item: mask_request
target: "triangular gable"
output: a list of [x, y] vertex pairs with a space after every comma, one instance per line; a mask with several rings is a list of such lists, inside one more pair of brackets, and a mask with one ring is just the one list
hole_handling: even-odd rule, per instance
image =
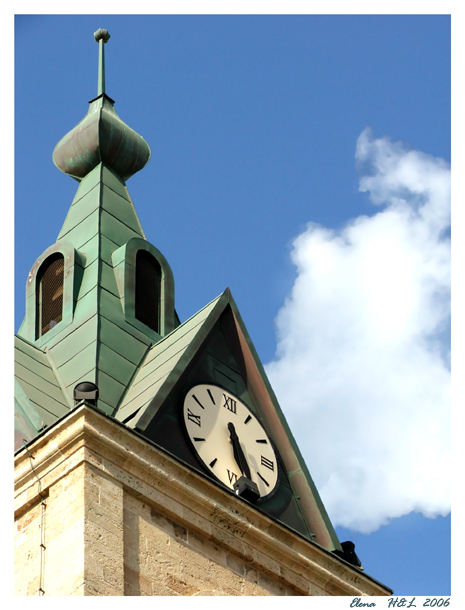
[[129, 390], [116, 418], [151, 438], [167, 402], [183, 376], [188, 375], [192, 364], [210, 339], [212, 330], [220, 325], [230, 347], [234, 353], [238, 368], [262, 420], [281, 456], [289, 483], [307, 529], [313, 540], [329, 550], [341, 550], [340, 544], [312, 479], [286, 421], [231, 294], [228, 288], [223, 294], [150, 349]]
[[115, 417], [119, 421], [123, 422], [129, 427], [144, 430], [153, 418], [187, 363], [196, 352], [198, 348], [212, 324], [218, 317], [211, 313], [222, 312], [227, 301], [224, 293], [209, 304], [177, 328], [167, 336], [149, 349], [130, 386]]
[[315, 536], [315, 541], [329, 550], [340, 550], [341, 546], [319, 494], [270, 384], [260, 360], [246, 329], [235, 303], [231, 295], [230, 303], [240, 342], [247, 374], [249, 392], [260, 407], [260, 412], [266, 427], [274, 441], [284, 462], [288, 479], [301, 508], [302, 513], [309, 529]]

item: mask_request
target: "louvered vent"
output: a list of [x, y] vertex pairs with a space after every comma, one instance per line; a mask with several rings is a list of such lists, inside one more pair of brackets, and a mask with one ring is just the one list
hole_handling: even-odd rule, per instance
[[38, 336], [42, 336], [62, 320], [63, 310], [63, 294], [64, 272], [64, 257], [60, 254], [50, 257], [45, 266], [44, 270], [41, 275], [39, 286]]
[[159, 328], [161, 280], [161, 268], [159, 262], [150, 253], [145, 250], [138, 250], [136, 257], [136, 279], [135, 302], [135, 315], [137, 319], [156, 332], [160, 332]]

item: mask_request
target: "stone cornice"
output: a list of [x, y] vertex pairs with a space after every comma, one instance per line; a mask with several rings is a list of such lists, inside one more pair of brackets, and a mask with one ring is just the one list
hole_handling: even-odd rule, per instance
[[15, 457], [15, 515], [20, 516], [27, 508], [40, 499], [38, 479], [41, 483], [41, 494], [46, 494], [49, 487], [83, 462], [123, 485], [127, 492], [145, 501], [155, 509], [182, 526], [195, 531], [273, 578], [284, 582], [302, 595], [312, 594], [310, 584], [330, 595], [363, 596], [389, 595], [391, 590], [314, 543], [309, 542], [261, 513], [238, 497], [188, 468], [129, 429], [89, 407], [81, 406], [59, 421], [29, 445], [34, 471], [27, 449], [18, 452]]

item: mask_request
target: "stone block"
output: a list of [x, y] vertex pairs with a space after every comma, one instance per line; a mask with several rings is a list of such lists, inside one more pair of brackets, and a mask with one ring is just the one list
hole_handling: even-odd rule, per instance
[[288, 587], [285, 587], [280, 580], [271, 577], [260, 572], [259, 573], [259, 586], [264, 590], [269, 591], [270, 595], [277, 596], [281, 596], [286, 595], [288, 591]]
[[[65, 518], [63, 524], [63, 531], [71, 527], [78, 522], [82, 523], [86, 515], [85, 502], [83, 501], [75, 504], [66, 511]], [[51, 521], [51, 519], [48, 520]]]
[[15, 519], [15, 527], [16, 533], [23, 532], [32, 523], [37, 519], [39, 519], [41, 514], [41, 504], [39, 501], [38, 503], [30, 507], [28, 511], [19, 518]]
[[240, 576], [245, 576], [246, 572], [246, 567], [245, 563], [234, 555], [230, 554], [231, 553], [226, 552], [226, 566], [231, 570]]
[[183, 579], [172, 574], [166, 574], [166, 585], [169, 590], [175, 595], [189, 596], [193, 595], [198, 592], [199, 592], [199, 588], [193, 584], [188, 583]]
[[152, 580], [138, 570], [132, 569], [125, 564], [124, 571], [124, 586], [125, 596], [127, 590], [131, 590], [130, 595], [152, 595]]
[[221, 546], [213, 542], [194, 532], [190, 531], [188, 533], [188, 542], [190, 547], [196, 552], [202, 554], [219, 565], [226, 567], [226, 557], [227, 551]]
[[84, 509], [84, 511], [86, 522], [95, 524], [112, 534], [122, 537], [123, 533], [123, 520], [121, 507], [113, 506], [113, 511], [110, 507], [106, 507], [93, 500], [87, 500]]
[[260, 549], [253, 549], [253, 564], [257, 566], [257, 570], [262, 571], [266, 571], [271, 574], [278, 575], [280, 574], [280, 563], [268, 554], [269, 549], [264, 549], [263, 551]]
[[104, 568], [101, 562], [94, 557], [89, 553], [84, 556], [84, 572], [85, 578], [90, 578], [96, 580], [103, 580], [104, 576]]
[[117, 588], [102, 580], [86, 579], [83, 585], [84, 595], [87, 596], [122, 596], [124, 593], [124, 589], [117, 586]]
[[26, 595], [30, 596], [41, 595], [41, 592], [39, 591], [40, 587], [40, 579], [39, 575], [35, 575], [27, 584], [27, 590]]
[[80, 464], [65, 475], [62, 479], [62, 491], [67, 491], [71, 487], [78, 483], [82, 486], [83, 482], [85, 469], [85, 464]]
[[19, 572], [29, 565], [30, 570], [36, 569], [32, 565], [40, 556], [40, 538], [38, 538], [34, 543], [30, 544], [23, 545], [19, 548], [15, 549], [15, 553], [14, 570], [15, 574]]
[[124, 596], [141, 596], [141, 592], [138, 586], [137, 587], [130, 584], [125, 581], [124, 584]]
[[90, 499], [100, 503], [100, 486], [94, 482], [96, 480], [91, 480], [86, 476], [84, 476], [83, 483], [83, 488], [84, 498], [86, 501]]
[[309, 595], [309, 581], [298, 574], [293, 570], [281, 565], [280, 568], [280, 574], [286, 582], [292, 583], [295, 591], [291, 594], [300, 595]]

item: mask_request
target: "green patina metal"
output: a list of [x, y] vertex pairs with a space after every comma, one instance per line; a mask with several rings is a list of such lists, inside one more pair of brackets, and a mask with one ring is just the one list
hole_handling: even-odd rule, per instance
[[[98, 30], [94, 35], [99, 47], [98, 97], [91, 101], [87, 116], [58, 143], [52, 158], [59, 169], [79, 181], [79, 186], [56, 242], [37, 259], [28, 276], [26, 290], [26, 317], [15, 340], [15, 449], [34, 438], [44, 426], [50, 426], [74, 407], [73, 389], [81, 381], [94, 382], [99, 390], [97, 408], [141, 434], [191, 467], [203, 472], [190, 451], [180, 421], [179, 406], [188, 387], [197, 383], [210, 382], [220, 384], [241, 398], [265, 425], [282, 457], [279, 491], [259, 509], [329, 550], [341, 550], [341, 546], [267, 378], [229, 289], [181, 325], [174, 307], [174, 281], [170, 266], [161, 253], [146, 239], [126, 186], [127, 179], [144, 167], [150, 157], [150, 150], [144, 139], [120, 120], [105, 89], [104, 46], [110, 37], [106, 30]], [[156, 258], [161, 271], [160, 320], [159, 332], [145, 326], [135, 315], [136, 254], [141, 248]], [[40, 337], [37, 328], [40, 270], [49, 257], [61, 253], [64, 259], [63, 311], [62, 320]]]
[[[45, 425], [51, 425], [60, 417], [68, 412], [72, 406], [72, 402], [66, 392], [56, 371], [54, 364], [45, 352], [18, 336], [15, 336], [14, 348], [15, 356], [15, 400], [20, 408], [20, 412], [15, 408], [15, 447], [17, 439], [21, 446], [24, 439], [29, 441]], [[28, 428], [23, 428], [22, 423], [26, 421], [30, 422]], [[16, 439], [16, 431], [22, 433], [22, 438]], [[19, 417], [19, 426], [16, 426], [16, 417]]]
[[98, 95], [105, 93], [105, 73], [104, 50], [104, 45], [109, 41], [110, 35], [107, 30], [99, 29], [94, 34], [94, 38], [99, 44], [99, 53], [98, 76]]
[[[82, 381], [91, 381], [100, 388], [99, 408], [109, 414], [115, 412], [148, 347], [158, 341], [178, 324], [174, 308], [174, 285], [172, 272], [166, 260], [156, 248], [147, 241], [126, 186], [127, 179], [144, 167], [150, 157], [150, 148], [143, 138], [121, 120], [113, 108], [114, 103], [105, 93], [104, 46], [110, 37], [104, 29], [94, 33], [99, 46], [98, 97], [91, 101], [87, 116], [58, 143], [53, 154], [53, 160], [60, 170], [77, 179], [80, 183], [56, 242], [37, 259], [28, 277], [26, 289], [26, 315], [18, 335], [42, 351], [45, 359], [53, 363], [70, 405], [75, 385]], [[134, 273], [133, 252], [136, 245], [149, 251], [160, 260], [163, 271], [162, 285], [163, 307], [162, 325], [160, 335], [135, 319], [133, 299]], [[65, 278], [63, 288], [63, 320], [42, 336], [38, 335], [37, 320], [40, 268], [57, 251], [65, 258]], [[27, 381], [20, 379], [23, 388]]]
[[82, 180], [93, 169], [101, 163], [112, 169], [125, 181], [146, 165], [151, 155], [150, 148], [143, 138], [121, 120], [114, 109], [114, 101], [105, 94], [104, 45], [110, 37], [107, 31], [100, 29], [94, 35], [99, 45], [98, 96], [90, 102], [90, 106], [86, 117], [61, 140], [55, 148], [53, 155], [53, 161], [60, 170], [78, 180]]

